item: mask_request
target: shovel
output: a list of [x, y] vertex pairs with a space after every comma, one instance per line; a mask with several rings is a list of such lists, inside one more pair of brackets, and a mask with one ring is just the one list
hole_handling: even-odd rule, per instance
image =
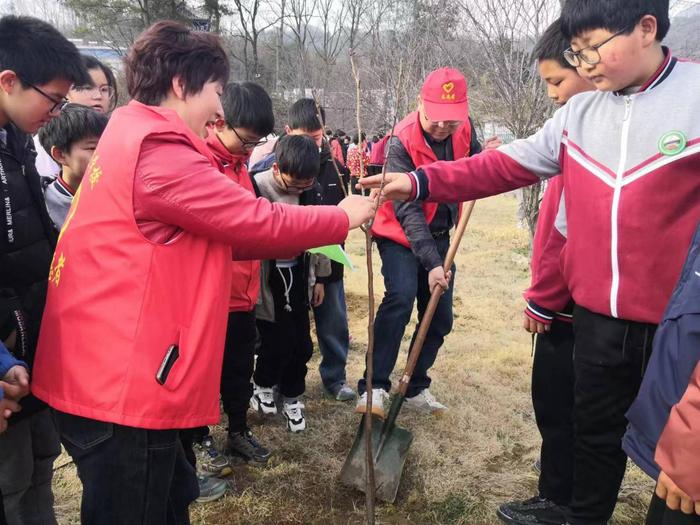
[[[400, 380], [397, 393], [393, 399], [385, 421], [365, 413], [359, 427], [353, 445], [341, 471], [340, 479], [343, 484], [365, 492], [367, 469], [364, 428], [364, 418], [372, 417], [372, 444], [376, 486], [375, 493], [380, 500], [393, 503], [396, 497], [404, 465], [413, 437], [411, 432], [396, 425], [396, 420], [404, 402], [408, 386], [424, 343], [426, 335], [443, 291], [437, 286], [433, 291], [410, 352], [404, 372]], [[446, 273], [451, 269], [455, 256], [472, 212], [475, 202], [471, 201], [466, 206], [461, 216], [444, 262], [444, 269]]]

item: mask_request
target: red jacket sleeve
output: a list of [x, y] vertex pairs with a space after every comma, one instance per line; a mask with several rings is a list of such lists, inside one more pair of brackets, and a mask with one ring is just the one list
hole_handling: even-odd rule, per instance
[[134, 212], [138, 221], [155, 221], [232, 245], [233, 259], [270, 259], [293, 256], [309, 248], [345, 242], [349, 224], [347, 215], [338, 206], [321, 206], [305, 207], [274, 204], [264, 199], [258, 198], [213, 167], [209, 161], [176, 135], [162, 135], [146, 139], [143, 143], [134, 185]]
[[658, 443], [655, 456], [655, 460], [661, 469], [665, 473], [685, 492], [695, 501], [700, 501], [700, 362], [696, 368], [685, 393], [679, 403], [673, 407], [667, 424]]
[[526, 169], [506, 154], [498, 150], [490, 150], [471, 157], [464, 158], [454, 161], [440, 161], [425, 166], [420, 169], [428, 179], [429, 197], [425, 200], [444, 203], [464, 202], [487, 197], [499, 194], [539, 182], [540, 178], [534, 173]]
[[[530, 288], [525, 291], [524, 296], [532, 308], [538, 311], [545, 309], [547, 314], [561, 312], [572, 299], [561, 271], [560, 261], [562, 252], [566, 244], [565, 211], [563, 204], [563, 178], [555, 177], [549, 181], [542, 200], [537, 226], [533, 243], [533, 250], [531, 264], [532, 276]], [[531, 311], [527, 310], [528, 316]]]
[[[450, 162], [436, 162], [418, 170], [417, 185], [417, 195], [418, 199], [440, 202], [462, 202], [487, 197], [530, 185], [544, 178], [552, 177], [562, 171], [559, 163], [568, 112], [568, 104], [557, 111], [553, 117], [546, 122], [542, 129], [529, 138], [516, 140], [495, 150], [488, 151], [469, 157]], [[421, 181], [421, 172], [426, 181]]]

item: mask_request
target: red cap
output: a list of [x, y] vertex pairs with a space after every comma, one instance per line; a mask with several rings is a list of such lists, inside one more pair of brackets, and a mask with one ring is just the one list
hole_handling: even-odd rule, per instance
[[424, 109], [427, 116], [432, 122], [449, 121], [463, 121], [467, 119], [469, 111], [467, 92], [467, 83], [465, 78], [458, 70], [451, 68], [440, 68], [430, 73], [423, 84], [420, 94]]

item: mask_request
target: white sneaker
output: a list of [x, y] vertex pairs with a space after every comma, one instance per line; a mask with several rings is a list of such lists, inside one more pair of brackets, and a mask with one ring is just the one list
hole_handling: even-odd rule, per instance
[[297, 433], [306, 430], [306, 423], [303, 410], [306, 406], [296, 398], [291, 399], [285, 399], [283, 406], [283, 413], [287, 422], [287, 427], [290, 432]]
[[405, 398], [405, 404], [406, 406], [420, 412], [438, 415], [446, 411], [447, 407], [435, 399], [428, 389], [425, 389], [417, 395], [411, 398]]
[[[384, 403], [389, 400], [390, 396], [384, 389], [379, 388], [377, 389], [373, 389], [372, 396], [372, 414], [381, 418], [384, 419], [386, 415], [384, 408]], [[356, 406], [355, 413], [362, 414], [366, 414], [367, 392], [365, 392], [358, 398]]]
[[254, 384], [254, 393], [250, 400], [250, 405], [252, 409], [264, 416], [276, 415], [278, 411], [275, 398], [274, 388], [262, 387]]

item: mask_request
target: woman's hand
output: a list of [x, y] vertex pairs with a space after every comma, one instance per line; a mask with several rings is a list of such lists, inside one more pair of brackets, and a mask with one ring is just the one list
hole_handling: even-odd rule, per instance
[[[407, 201], [412, 195], [413, 187], [410, 176], [406, 173], [386, 173], [385, 178], [385, 184], [382, 191], [382, 198], [389, 200]], [[375, 175], [362, 178], [358, 182], [358, 189], [363, 189], [380, 188], [382, 179], [382, 175]]]
[[695, 513], [700, 515], [700, 502], [695, 502], [683, 491], [674, 483], [668, 475], [662, 472], [659, 477], [656, 492], [657, 496], [665, 501], [668, 508], [675, 511], [680, 510], [685, 514], [691, 514]]

